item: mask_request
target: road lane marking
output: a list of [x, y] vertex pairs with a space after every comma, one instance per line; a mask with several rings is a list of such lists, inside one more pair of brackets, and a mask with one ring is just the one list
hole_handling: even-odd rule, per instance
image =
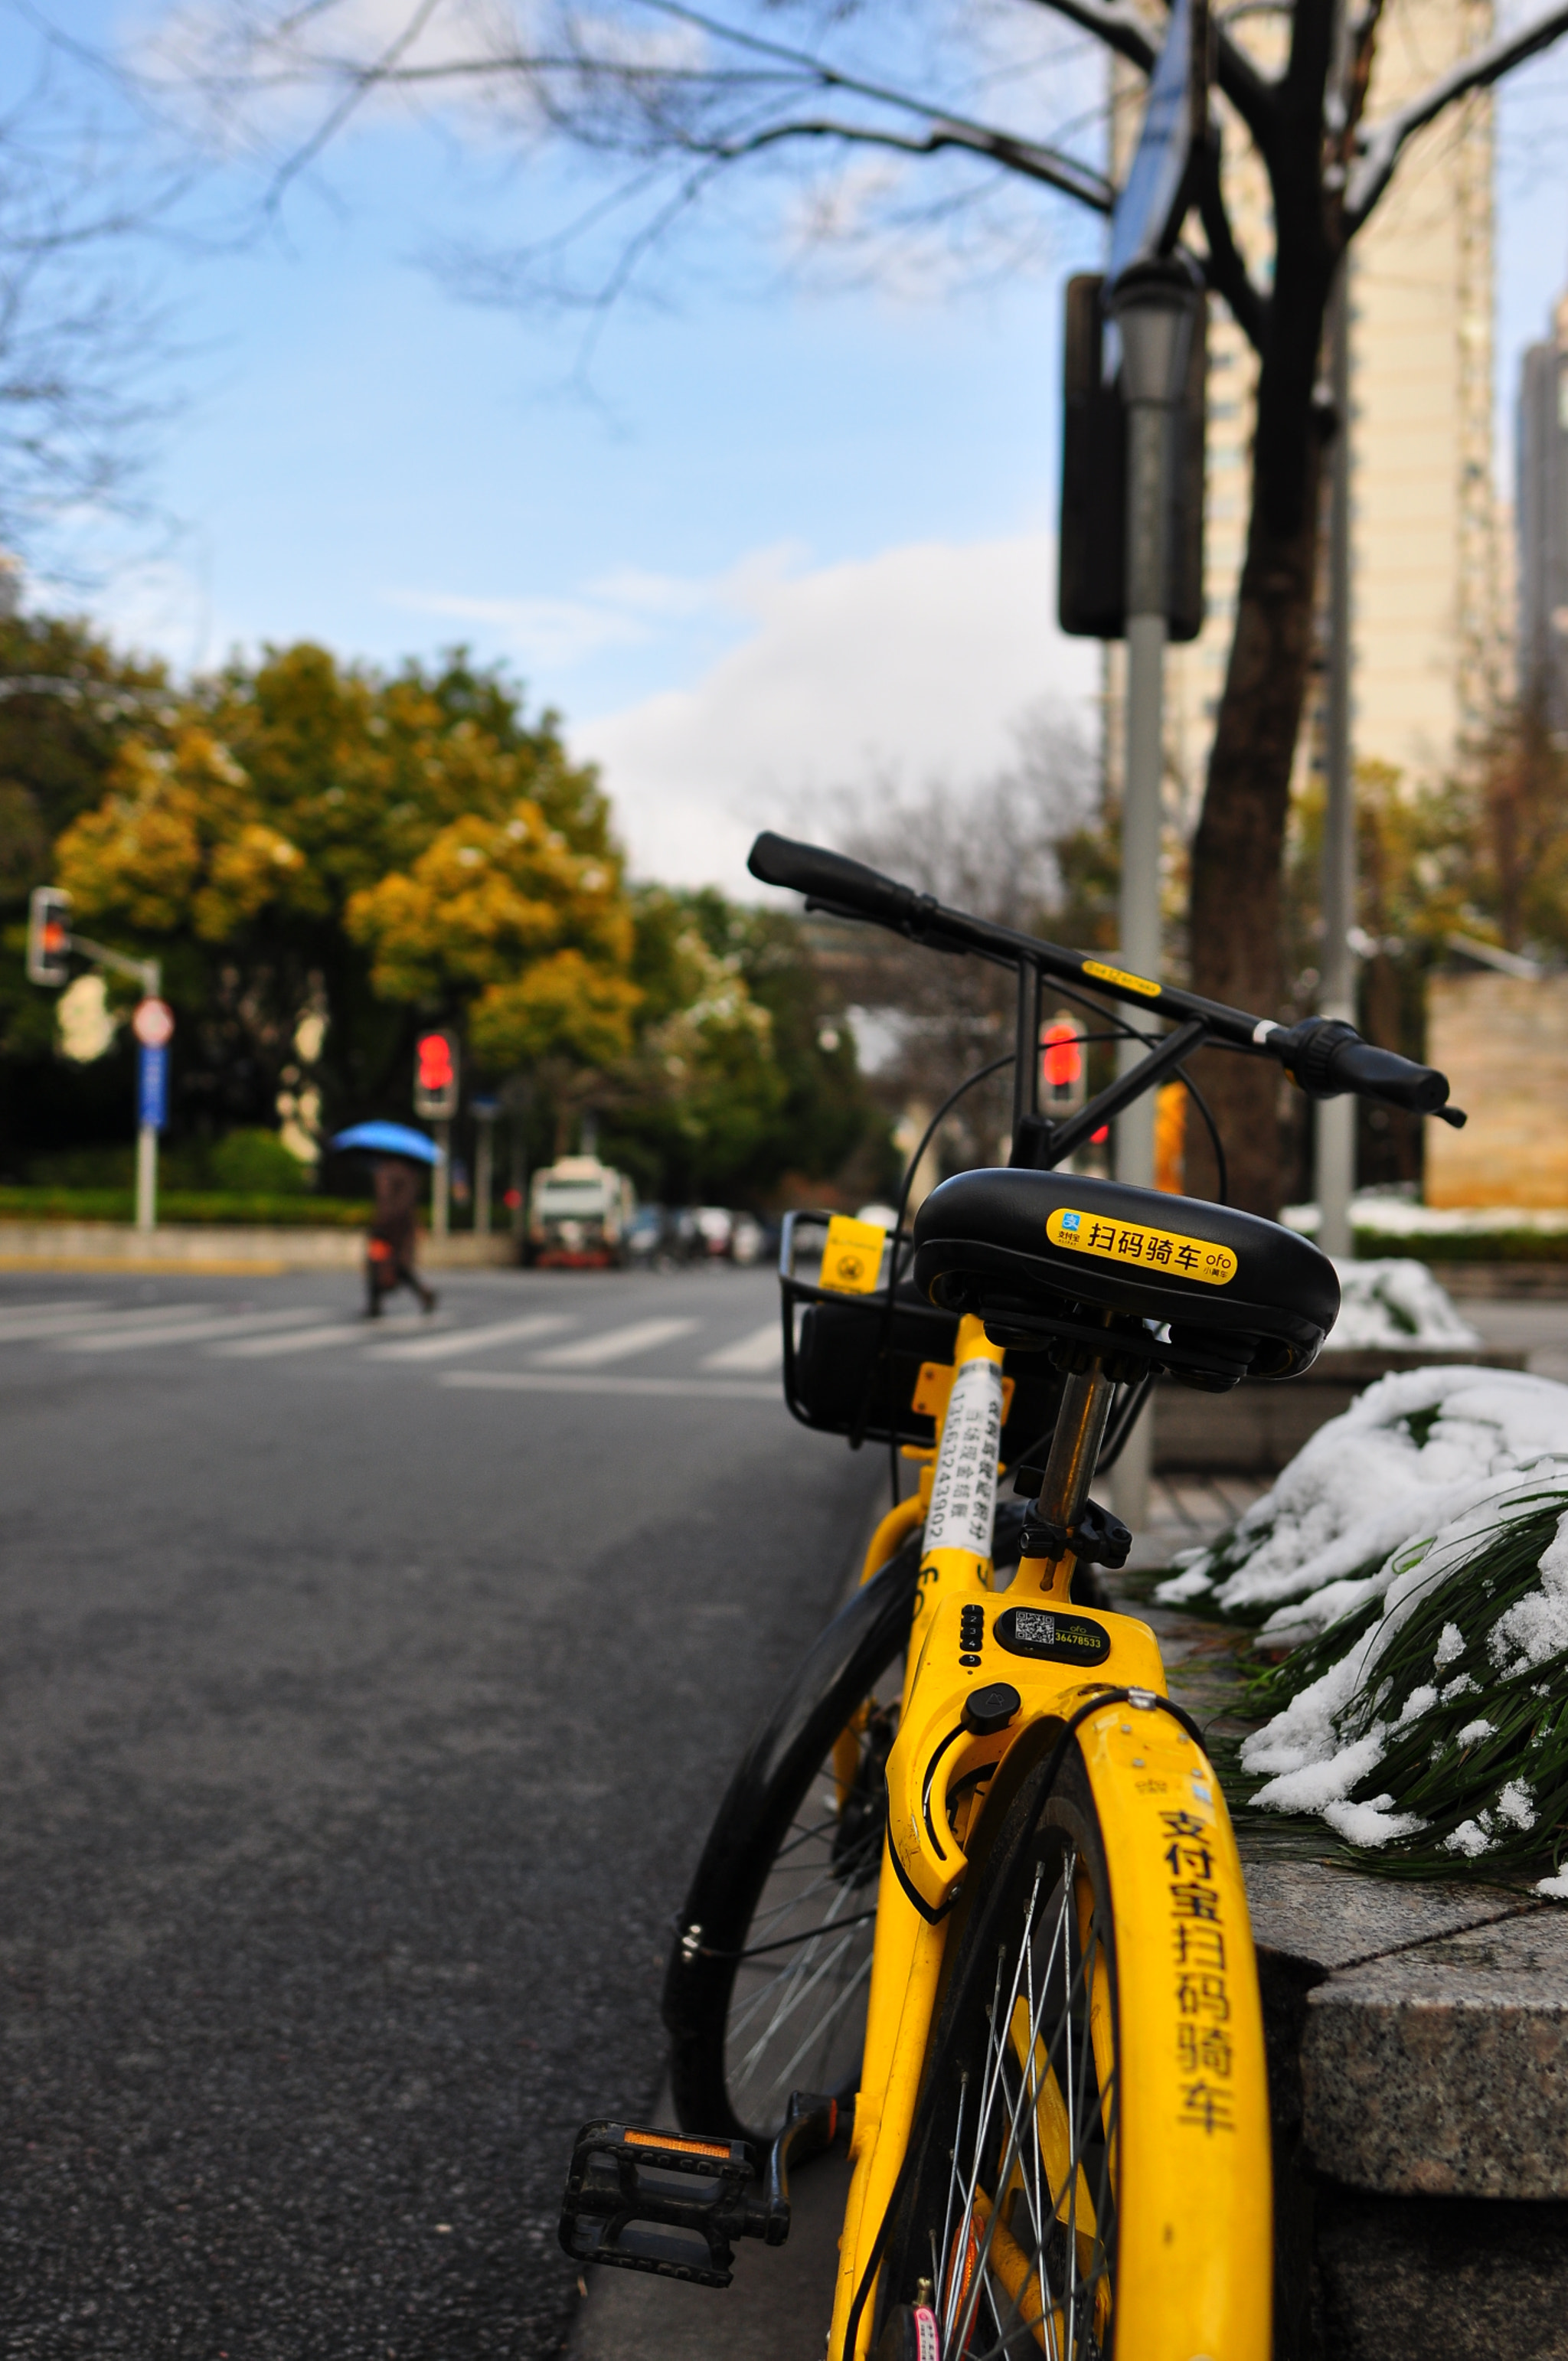
[[300, 1329], [285, 1334], [251, 1335], [233, 1342], [211, 1345], [206, 1348], [210, 1357], [271, 1357], [363, 1341], [367, 1323], [362, 1316], [351, 1323], [337, 1323]]
[[0, 1343], [35, 1340], [67, 1334], [75, 1328], [90, 1326], [110, 1313], [112, 1307], [104, 1301], [64, 1305], [40, 1306], [24, 1312], [19, 1311], [0, 1312]]
[[65, 1337], [53, 1346], [55, 1350], [80, 1353], [104, 1353], [129, 1348], [195, 1342], [287, 1325], [297, 1326], [314, 1316], [309, 1309], [296, 1308], [265, 1312], [194, 1316], [188, 1311], [181, 1319], [135, 1327], [91, 1330]]
[[462, 1331], [389, 1344], [375, 1344], [363, 1356], [367, 1360], [380, 1362], [415, 1362], [451, 1357], [468, 1352], [482, 1352], [510, 1343], [546, 1336], [578, 1324], [565, 1315], [535, 1313]]
[[699, 1365], [703, 1370], [762, 1373], [776, 1370], [782, 1362], [783, 1353], [781, 1321], [776, 1317], [754, 1331], [703, 1358]]
[[764, 1401], [783, 1406], [783, 1395], [777, 1384], [756, 1384], [735, 1378], [606, 1377], [573, 1373], [470, 1371], [444, 1371], [435, 1380], [439, 1386], [462, 1389], [738, 1400]]
[[535, 1356], [539, 1368], [558, 1369], [588, 1368], [650, 1351], [695, 1331], [700, 1325], [696, 1320], [684, 1318], [652, 1318], [594, 1335], [572, 1345], [560, 1346]]

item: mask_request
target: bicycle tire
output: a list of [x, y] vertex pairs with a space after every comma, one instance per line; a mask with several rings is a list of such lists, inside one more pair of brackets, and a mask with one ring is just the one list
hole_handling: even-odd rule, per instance
[[[880, 2280], [874, 2351], [901, 2355], [921, 2311], [932, 2312], [940, 2351], [987, 2361], [1046, 2352], [1056, 2361], [1183, 2361], [1194, 2352], [1268, 2361], [1270, 2263], [1266, 2081], [1249, 1932], [1232, 1945], [1230, 1979], [1193, 1987], [1195, 2001], [1225, 2015], [1179, 2016], [1158, 2002], [1174, 1923], [1160, 1886], [1121, 1858], [1130, 1827], [1124, 1814], [1102, 1818], [1107, 1783], [1072, 1742], [1053, 1775], [1041, 1730], [1030, 1763], [1014, 1763], [989, 1845], [981, 1829], [967, 1883], [970, 1898], [935, 2030]], [[1241, 1878], [1221, 1804], [1214, 1876], [1233, 1913]], [[1171, 2110], [1185, 2105], [1190, 2121], [1173, 2136]]]
[[[852, 1728], [906, 1644], [920, 1556], [917, 1533], [844, 1607], [821, 1634], [740, 1763], [720, 1805], [685, 1902], [665, 1978], [662, 2014], [671, 2039], [670, 2071], [677, 2121], [687, 2131], [767, 2143], [781, 2126], [792, 2087], [850, 2097], [857, 2087], [885, 1807], [880, 1774], [895, 1722], [896, 1693], [874, 1730]], [[756, 2058], [757, 2035], [781, 2008], [784, 2013]], [[826, 1788], [825, 1807], [802, 1819], [803, 1808]], [[852, 1735], [855, 1763], [834, 1753]]]
[[[792, 2086], [847, 2098], [858, 2088], [864, 1978], [869, 1971], [885, 1806], [881, 1769], [896, 1727], [895, 1685], [884, 1679], [902, 1656], [922, 1548], [917, 1532], [847, 1605], [818, 1640], [739, 1766], [721, 1804], [684, 1906], [666, 1975], [662, 2013], [671, 2037], [670, 2070], [677, 2118], [685, 2130], [766, 2142], [781, 2127]], [[780, 1964], [789, 2039], [776, 2041], [770, 2073], [766, 2056], [744, 2064], [770, 2005], [758, 1981], [738, 1996], [759, 1926]], [[1005, 1499], [997, 1505], [993, 1561], [1002, 1569], [1016, 1564], [1026, 1504]], [[856, 1939], [830, 1961], [824, 1958], [853, 1919]], [[881, 1718], [869, 1731], [850, 1728], [873, 1699]], [[803, 1821], [801, 1811], [815, 1793], [825, 1810]], [[845, 1837], [845, 1790], [859, 1824]], [[848, 1735], [857, 1740], [852, 1767], [839, 1750]], [[856, 1978], [861, 2003], [844, 1995]]]

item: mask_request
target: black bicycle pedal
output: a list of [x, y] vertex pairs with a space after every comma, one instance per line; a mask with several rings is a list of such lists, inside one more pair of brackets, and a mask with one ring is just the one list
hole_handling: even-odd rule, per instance
[[795, 2092], [763, 2169], [750, 2144], [600, 2121], [587, 2125], [577, 2136], [562, 2205], [559, 2238], [573, 2259], [646, 2271], [718, 2289], [731, 2284], [734, 2240], [751, 2236], [778, 2246], [787, 2238], [790, 2224], [789, 2165], [831, 2144], [841, 2113], [833, 2100]]

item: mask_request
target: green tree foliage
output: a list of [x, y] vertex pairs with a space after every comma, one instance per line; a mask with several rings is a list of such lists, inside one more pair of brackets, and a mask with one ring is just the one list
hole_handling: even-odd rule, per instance
[[[459, 1027], [472, 1081], [522, 1083], [533, 1111], [534, 1152], [566, 1149], [589, 1110], [650, 1193], [766, 1200], [784, 1172], [820, 1180], [880, 1132], [846, 1029], [794, 917], [732, 906], [719, 895], [629, 889], [597, 774], [569, 760], [554, 714], [527, 718], [516, 685], [462, 655], [385, 675], [302, 642], [173, 693], [159, 673], [117, 675], [107, 650], [38, 625], [35, 655], [92, 671], [93, 697], [52, 708], [33, 690], [17, 720], [16, 870], [28, 884], [51, 876], [71, 892], [78, 926], [127, 952], [159, 957], [176, 1016], [176, 1121], [187, 1135], [271, 1127], [283, 1107], [318, 1134], [368, 1113], [407, 1114], [412, 1031], [433, 1018]], [[113, 1075], [117, 1131], [130, 1120], [126, 1045], [83, 1073], [48, 1059], [55, 1004], [22, 983], [17, 955], [15, 991], [44, 1065], [90, 1097]], [[0, 698], [0, 760], [13, 708]], [[112, 985], [122, 1009], [135, 987]]]
[[885, 1128], [857, 1065], [853, 1040], [799, 920], [791, 914], [739, 906], [713, 890], [678, 895], [654, 886], [638, 894], [632, 972], [643, 997], [640, 1035], [626, 1092], [609, 1112], [605, 1150], [627, 1165], [645, 1190], [673, 1202], [763, 1202], [830, 1179], [862, 1150], [877, 1180], [885, 1157]]
[[349, 906], [398, 875], [408, 879], [456, 827], [503, 829], [522, 807], [583, 857], [609, 860], [608, 807], [592, 773], [569, 763], [553, 714], [525, 720], [519, 693], [502, 674], [475, 669], [460, 653], [431, 671], [411, 663], [390, 678], [303, 642], [200, 684], [161, 730], [132, 732], [119, 745], [102, 801], [69, 827], [57, 850], [59, 878], [75, 895], [77, 914], [125, 947], [163, 958], [167, 991], [181, 1018], [176, 1066], [181, 1112], [215, 1126], [271, 1121], [280, 1089], [297, 1088], [326, 1126], [346, 1114], [403, 1107], [410, 1033], [424, 990], [379, 992], [372, 979], [375, 928], [363, 940], [348, 928]]

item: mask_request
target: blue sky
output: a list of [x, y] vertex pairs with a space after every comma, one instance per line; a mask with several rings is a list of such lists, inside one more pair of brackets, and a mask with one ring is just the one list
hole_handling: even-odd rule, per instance
[[[1053, 621], [1059, 280], [1097, 257], [1096, 225], [1046, 196], [1036, 268], [981, 291], [926, 297], [908, 269], [897, 292], [795, 284], [731, 209], [685, 236], [674, 300], [621, 306], [598, 340], [587, 392], [573, 383], [582, 322], [480, 308], [458, 299], [431, 251], [519, 229], [562, 192], [548, 176], [516, 177], [416, 126], [382, 119], [351, 136], [284, 204], [280, 227], [236, 247], [166, 248], [153, 268], [183, 356], [171, 368], [186, 403], [160, 445], [149, 488], [180, 529], [167, 554], [108, 578], [91, 602], [120, 635], [191, 666], [271, 640], [310, 636], [385, 664], [459, 640], [516, 666], [535, 699], [560, 708], [573, 745], [600, 760], [641, 872], [736, 884], [751, 829], [807, 811], [812, 794], [883, 772], [972, 775], [1006, 759], [1017, 720], [1042, 697], [1091, 709], [1097, 651], [1061, 640]], [[1568, 265], [1561, 105], [1568, 70], [1548, 59], [1504, 105], [1499, 180], [1498, 377], [1509, 393], [1519, 345], [1540, 332]]]

